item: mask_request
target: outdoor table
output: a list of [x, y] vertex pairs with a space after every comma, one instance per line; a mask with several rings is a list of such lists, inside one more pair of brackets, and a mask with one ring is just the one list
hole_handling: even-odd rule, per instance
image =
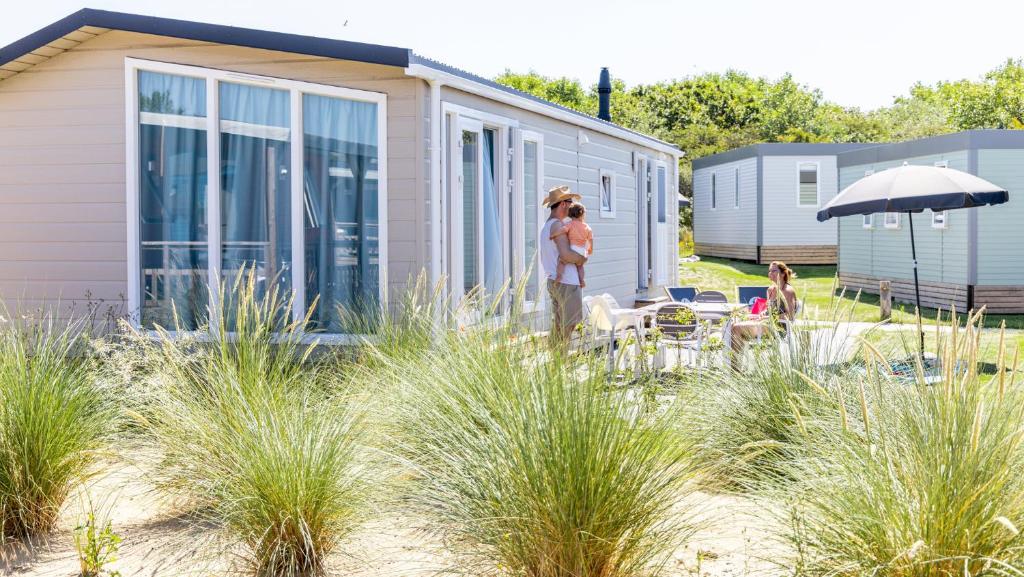
[[692, 309], [693, 309], [698, 318], [702, 320], [717, 321], [727, 317], [736, 309], [747, 307], [747, 304], [732, 303], [696, 302], [684, 303]]

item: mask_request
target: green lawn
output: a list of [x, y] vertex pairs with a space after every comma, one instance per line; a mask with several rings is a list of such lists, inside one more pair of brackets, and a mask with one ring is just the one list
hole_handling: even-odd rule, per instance
[[[877, 322], [881, 319], [878, 295], [863, 294], [858, 297], [855, 291], [844, 293], [836, 287], [836, 267], [832, 265], [793, 265], [797, 277], [793, 283], [798, 295], [804, 304], [804, 316], [809, 319]], [[765, 286], [769, 284], [766, 265], [708, 257], [700, 261], [680, 263], [680, 286], [697, 286], [701, 290], [718, 290], [724, 292], [731, 301], [736, 300], [736, 286]], [[1024, 315], [992, 315], [985, 318], [985, 327], [997, 327], [1005, 320], [1007, 328], [1024, 329]], [[910, 324], [915, 322], [914, 305], [894, 302], [892, 322]], [[925, 308], [923, 314], [925, 323], [934, 324], [938, 311]], [[943, 319], [948, 318], [949, 311], [943, 311]]]

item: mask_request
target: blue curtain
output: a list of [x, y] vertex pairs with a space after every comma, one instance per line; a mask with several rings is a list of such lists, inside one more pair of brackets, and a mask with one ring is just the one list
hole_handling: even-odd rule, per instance
[[220, 105], [222, 274], [224, 280], [229, 286], [240, 269], [255, 270], [259, 290], [264, 291], [276, 282], [287, 298], [291, 285], [291, 240], [289, 92], [281, 90], [221, 82], [219, 98]]
[[202, 122], [195, 120], [206, 116], [205, 83], [202, 79], [140, 71], [138, 76], [139, 118], [139, 167], [140, 217], [141, 299], [140, 324], [145, 328], [174, 327], [175, 313], [182, 329], [196, 329], [205, 319], [208, 303], [208, 225], [206, 217], [207, 191], [207, 135]]
[[348, 332], [352, 329], [343, 325], [347, 315], [340, 313], [376, 309], [379, 305], [380, 251], [378, 201], [378, 129], [376, 104], [307, 94], [303, 98], [304, 175], [306, 296], [308, 307], [319, 298], [312, 320], [317, 327], [328, 332]]
[[504, 283], [502, 250], [501, 223], [499, 212], [500, 207], [496, 183], [495, 130], [484, 130], [483, 161], [484, 166], [483, 181], [483, 214], [484, 268], [484, 286], [488, 295], [496, 295]]

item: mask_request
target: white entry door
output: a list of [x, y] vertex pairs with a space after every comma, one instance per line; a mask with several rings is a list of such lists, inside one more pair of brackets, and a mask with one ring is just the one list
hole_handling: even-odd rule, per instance
[[485, 125], [482, 121], [453, 114], [449, 137], [449, 182], [453, 184], [448, 187], [448, 263], [449, 283], [453, 304], [458, 304], [464, 296], [474, 291], [484, 290], [488, 300], [500, 293], [508, 275], [505, 251], [507, 229], [502, 214], [507, 214], [507, 187], [498, 186], [502, 175], [506, 170], [502, 163], [508, 160], [500, 154], [507, 148], [502, 145], [502, 129]]
[[652, 190], [650, 206], [650, 221], [652, 225], [651, 243], [653, 247], [652, 254], [652, 271], [653, 283], [658, 286], [665, 286], [669, 281], [669, 257], [670, 253], [669, 238], [669, 215], [675, 212], [670, 210], [669, 177], [668, 165], [664, 162], [660, 161], [653, 164], [653, 171], [651, 183]]
[[637, 245], [638, 249], [637, 258], [637, 283], [638, 290], [645, 290], [649, 287], [651, 279], [651, 262], [650, 209], [651, 191], [650, 160], [640, 155], [636, 160], [637, 190]]

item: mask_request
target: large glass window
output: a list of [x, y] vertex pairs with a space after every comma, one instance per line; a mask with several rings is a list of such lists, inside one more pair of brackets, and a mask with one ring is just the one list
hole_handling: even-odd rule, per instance
[[667, 169], [663, 166], [657, 167], [657, 191], [658, 213], [658, 223], [667, 223]]
[[372, 310], [378, 306], [380, 263], [379, 188], [377, 104], [306, 94], [303, 98], [304, 175], [306, 300], [309, 307], [319, 294], [319, 302], [312, 318], [319, 328], [332, 332], [345, 332], [343, 311], [357, 315], [364, 310]]
[[243, 270], [255, 272], [259, 290], [265, 290], [275, 283], [285, 291], [290, 288], [291, 258], [289, 95], [288, 91], [225, 82], [219, 85], [220, 141], [222, 276], [227, 286], [232, 286], [236, 275]]
[[479, 164], [479, 133], [474, 131], [463, 131], [462, 135], [463, 167], [462, 183], [463, 203], [463, 284], [464, 292], [469, 292], [478, 285], [477, 262], [477, 207]]
[[141, 290], [140, 325], [146, 328], [158, 326], [173, 327], [176, 314], [183, 329], [195, 329], [205, 317], [209, 300], [208, 283], [207, 163], [206, 90], [204, 79], [142, 71], [138, 74], [139, 150], [139, 184]]
[[528, 302], [537, 302], [539, 294], [538, 271], [540, 264], [537, 259], [539, 231], [538, 215], [539, 213], [538, 204], [541, 198], [541, 192], [538, 156], [538, 142], [526, 140], [523, 146], [523, 176], [524, 254], [526, 260], [526, 269], [531, 273], [525, 284], [524, 291], [524, 300]]
[[295, 314], [301, 316], [317, 302], [312, 319], [314, 327], [329, 332], [346, 332], [343, 319], [380, 305], [383, 247], [381, 209], [385, 194], [380, 121], [386, 100], [380, 94], [266, 78], [245, 78], [233, 73], [130, 60], [136, 77], [138, 132], [128, 150], [137, 157], [138, 178], [130, 181], [131, 197], [138, 200], [139, 220], [137, 252], [128, 255], [141, 266], [129, 298], [143, 328], [172, 327], [195, 329], [204, 324], [213, 298], [209, 286], [216, 278], [230, 284], [242, 270], [254, 270], [261, 293], [279, 287], [286, 298], [298, 292]]
[[503, 240], [502, 235], [502, 225], [500, 215], [500, 204], [496, 179], [496, 130], [486, 129], [483, 132], [483, 207], [483, 223], [484, 287], [488, 295], [497, 295], [501, 290], [504, 283], [504, 271], [502, 249]]

